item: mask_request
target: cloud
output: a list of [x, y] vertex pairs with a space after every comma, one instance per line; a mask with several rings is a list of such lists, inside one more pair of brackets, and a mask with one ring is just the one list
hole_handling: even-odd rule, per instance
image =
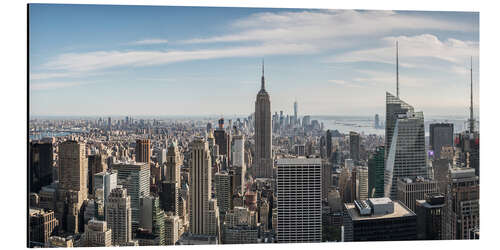
[[399, 50], [400, 66], [407, 67], [424, 67], [428, 65], [429, 61], [427, 60], [424, 62], [423, 58], [431, 58], [448, 63], [463, 65], [472, 56], [479, 57], [479, 44], [476, 42], [466, 41], [462, 41], [455, 39], [449, 39], [442, 41], [432, 34], [421, 34], [423, 35], [411, 36], [386, 37], [382, 39], [384, 47], [352, 51], [331, 57], [326, 60], [328, 62], [377, 62], [390, 64], [394, 64], [396, 53], [395, 44], [397, 40], [399, 44]]
[[347, 83], [348, 82], [344, 80], [332, 79], [330, 80], [328, 80], [328, 82], [333, 83], [339, 85], [346, 85]]
[[30, 83], [30, 90], [33, 91], [46, 90], [50, 89], [54, 89], [70, 87], [82, 85], [87, 83], [77, 82], [46, 82], [44, 83]]
[[152, 66], [184, 61], [195, 60], [200, 60], [235, 57], [259, 57], [267, 55], [277, 55], [296, 54], [313, 53], [317, 50], [312, 46], [305, 44], [274, 44], [271, 43], [254, 46], [244, 46], [216, 49], [184, 50], [162, 51], [141, 50], [123, 51], [100, 51], [84, 53], [68, 53], [59, 55], [53, 60], [46, 63], [44, 67], [52, 70], [69, 71], [86, 71], [99, 70], [122, 66], [130, 66], [134, 67], [145, 66]]
[[184, 40], [185, 43], [207, 43], [230, 42], [258, 41], [303, 42], [314, 42], [321, 46], [332, 46], [326, 41], [340, 40], [362, 36], [379, 35], [388, 34], [400, 30], [409, 31], [438, 30], [465, 31], [471, 27], [462, 23], [443, 20], [427, 16], [387, 11], [325, 10], [327, 11], [310, 11], [270, 13], [270, 12], [254, 14], [246, 18], [238, 20], [232, 24], [231, 28], [238, 31], [230, 34], [209, 37]]
[[[87, 72], [103, 70], [118, 67], [145, 67], [185, 61], [238, 57], [259, 57], [273, 55], [289, 55], [327, 53], [339, 48], [348, 49], [364, 47], [368, 49], [354, 51], [342, 54], [333, 58], [327, 58], [325, 62], [346, 62], [373, 61], [394, 64], [394, 40], [399, 39], [401, 47], [401, 67], [415, 67], [423, 65], [422, 60], [406, 60], [411, 57], [417, 58], [429, 53], [435, 58], [455, 63], [461, 60], [457, 55], [465, 55], [478, 45], [464, 41], [449, 39], [443, 42], [431, 34], [409, 37], [395, 37], [389, 36], [398, 31], [467, 31], [471, 29], [470, 25], [456, 21], [443, 20], [432, 16], [405, 12], [381, 11], [329, 10], [306, 11], [291, 11], [258, 13], [236, 20], [229, 25], [228, 33], [210, 37], [201, 37], [178, 41], [182, 44], [196, 44], [199, 49], [185, 50], [115, 50], [60, 54], [43, 64], [42, 68], [48, 72], [35, 74], [32, 79], [47, 79], [67, 76], [65, 74], [74, 75], [78, 72]], [[167, 39], [153, 38], [135, 41], [130, 44], [140, 45], [168, 43]], [[239, 43], [217, 48], [202, 47], [208, 43]]]
[[168, 40], [164, 39], [143, 39], [145, 40], [140, 40], [132, 42], [129, 44], [136, 45], [146, 45], [161, 44], [165, 44], [169, 42]]

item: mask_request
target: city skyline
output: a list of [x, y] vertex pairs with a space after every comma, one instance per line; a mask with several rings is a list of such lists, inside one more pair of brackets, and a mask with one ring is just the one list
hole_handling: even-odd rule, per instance
[[[470, 80], [469, 72], [471, 55], [473, 57], [474, 111], [479, 116], [478, 33], [479, 14], [475, 12], [362, 11], [340, 10], [214, 8], [139, 6], [42, 5], [30, 5], [30, 116], [59, 115], [104, 116], [116, 114], [133, 115], [224, 115], [252, 113], [255, 92], [259, 90], [260, 60], [266, 58], [266, 87], [272, 97], [271, 113], [281, 110], [292, 115], [294, 99], [299, 102], [299, 115], [364, 115], [383, 114], [385, 91], [396, 92], [395, 41], [399, 41], [400, 96], [428, 115], [468, 115]], [[196, 17], [187, 22], [176, 23], [176, 19], [184, 15]], [[69, 16], [72, 21], [60, 22]], [[72, 28], [82, 25], [80, 30]]]

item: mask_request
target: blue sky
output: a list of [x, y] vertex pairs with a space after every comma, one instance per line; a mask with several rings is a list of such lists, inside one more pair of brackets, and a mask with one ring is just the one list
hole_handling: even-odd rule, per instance
[[236, 114], [247, 115], [253, 112], [255, 97], [260, 87], [261, 59], [265, 58], [266, 88], [270, 94], [273, 113], [281, 110], [292, 114], [294, 99], [299, 101], [299, 114], [328, 115], [369, 115], [385, 113], [385, 91], [395, 92], [395, 41], [399, 40], [400, 56], [400, 97], [427, 115], [467, 115], [470, 57], [473, 57], [475, 92], [475, 106], [479, 107], [479, 14], [471, 12], [423, 12], [284, 9], [168, 7], [162, 6], [49, 5], [34, 4], [29, 6], [30, 114], [35, 115], [200, 115], [211, 114], [232, 115]]

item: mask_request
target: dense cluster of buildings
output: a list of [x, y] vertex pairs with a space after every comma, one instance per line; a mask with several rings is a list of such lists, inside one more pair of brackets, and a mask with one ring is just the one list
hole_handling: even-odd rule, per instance
[[[472, 113], [468, 130], [456, 134], [452, 123], [430, 124], [430, 140], [426, 143], [423, 114], [395, 95], [386, 93], [385, 137], [355, 132], [343, 134], [336, 130], [324, 130], [323, 124], [307, 115], [299, 119], [298, 102], [294, 102], [294, 115], [284, 115], [283, 111], [272, 115], [270, 96], [265, 87], [264, 68], [262, 68], [261, 88], [256, 97], [254, 113], [247, 117], [230, 120], [218, 119], [216, 128], [212, 126], [213, 119], [182, 120], [135, 119], [128, 116], [124, 119], [32, 120], [29, 125], [33, 135], [40, 135], [40, 131], [54, 131], [63, 135], [29, 140], [29, 247], [79, 247], [267, 243], [461, 239], [475, 239], [479, 237], [479, 135]], [[383, 126], [377, 114], [375, 123], [377, 128]]]

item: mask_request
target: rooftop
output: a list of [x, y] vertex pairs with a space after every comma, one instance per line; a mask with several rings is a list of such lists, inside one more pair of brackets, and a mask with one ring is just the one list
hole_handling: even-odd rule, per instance
[[[389, 214], [362, 216], [356, 208], [354, 203], [347, 203], [345, 204], [347, 211], [354, 222], [355, 221], [368, 220], [385, 219], [402, 217], [411, 216], [415, 216], [415, 213], [410, 210], [398, 201], [394, 201], [394, 212]], [[371, 199], [371, 202], [375, 204], [382, 204], [388, 202], [386, 201], [393, 202], [388, 198], [377, 198], [375, 199]]]
[[280, 165], [321, 165], [321, 159], [317, 158], [282, 158], [277, 160], [277, 164]]

